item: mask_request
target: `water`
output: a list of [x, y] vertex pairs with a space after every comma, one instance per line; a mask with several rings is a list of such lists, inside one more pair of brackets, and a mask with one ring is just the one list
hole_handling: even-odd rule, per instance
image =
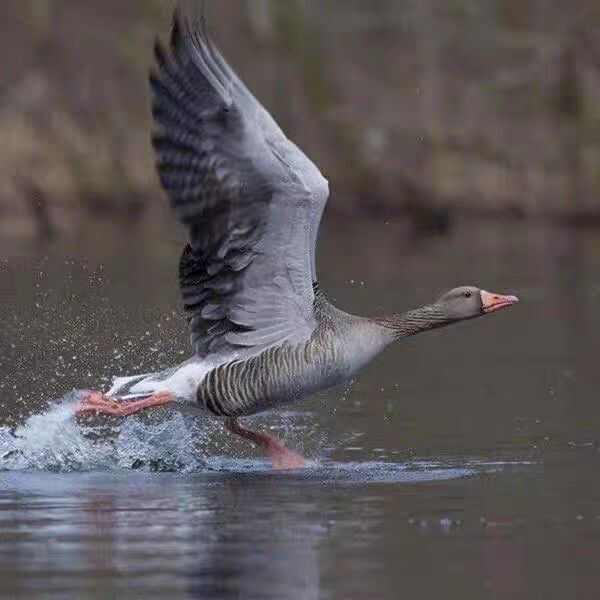
[[0, 598], [303, 598], [364, 599], [427, 598], [472, 599], [597, 598], [600, 580], [597, 564], [600, 547], [599, 425], [600, 233], [509, 224], [463, 223], [446, 238], [412, 239], [402, 225], [332, 221], [322, 235], [319, 260], [323, 286], [340, 307], [366, 314], [406, 309], [428, 301], [457, 284], [477, 284], [493, 291], [518, 293], [524, 301], [513, 310], [410, 340], [389, 351], [352, 384], [291, 407], [291, 412], [255, 417], [251, 424], [272, 430], [312, 460], [305, 472], [273, 473], [259, 454], [226, 434], [218, 421], [164, 410], [125, 421], [98, 419], [77, 423], [71, 415], [78, 389], [105, 387], [112, 376], [161, 368], [184, 360], [188, 336], [178, 311], [175, 268], [179, 246], [155, 232], [108, 230], [45, 246], [4, 244], [0, 256]]

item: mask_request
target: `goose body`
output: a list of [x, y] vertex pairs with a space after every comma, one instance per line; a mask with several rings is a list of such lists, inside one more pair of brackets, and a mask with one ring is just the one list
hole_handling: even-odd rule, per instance
[[116, 379], [108, 395], [124, 399], [131, 399], [161, 392], [171, 392], [179, 403], [191, 405], [217, 416], [235, 417], [251, 415], [303, 399], [317, 392], [336, 386], [350, 379], [395, 339], [391, 330], [373, 321], [342, 312], [329, 303], [321, 291], [317, 291], [315, 298], [315, 315], [316, 327], [309, 340], [295, 343], [288, 342], [270, 347], [258, 353], [246, 351], [222, 358], [218, 364], [210, 360], [192, 359], [175, 368], [159, 373]]
[[193, 403], [218, 416], [245, 416], [300, 399], [346, 380], [392, 340], [385, 328], [370, 320], [352, 316], [333, 307], [316, 284], [315, 248], [320, 221], [329, 193], [328, 183], [315, 165], [285, 136], [277, 124], [241, 82], [209, 40], [202, 23], [192, 27], [175, 16], [169, 53], [158, 43], [156, 47], [157, 72], [152, 75], [153, 111], [157, 127], [154, 139], [159, 175], [177, 216], [190, 231], [190, 243], [185, 247], [180, 263], [180, 285], [191, 328], [191, 341], [196, 355], [178, 367], [161, 373], [116, 380], [108, 395], [130, 399], [168, 390], [182, 403]]
[[[485, 314], [516, 303], [516, 297], [491, 294], [474, 287], [455, 288], [432, 304], [398, 315], [376, 319], [353, 316], [335, 308], [318, 288], [316, 270], [316, 244], [320, 222], [329, 194], [329, 185], [318, 169], [284, 133], [228, 65], [206, 34], [204, 22], [192, 23], [175, 15], [169, 51], [158, 41], [155, 49], [156, 69], [151, 76], [155, 130], [153, 138], [159, 176], [178, 220], [188, 229], [189, 241], [182, 254], [179, 269], [180, 287], [190, 326], [193, 357], [178, 367], [158, 373], [116, 379], [106, 395], [95, 393], [82, 403], [79, 412], [99, 412], [121, 416], [173, 402], [226, 418], [227, 429], [262, 446], [278, 465], [299, 465], [300, 457], [291, 454], [275, 438], [243, 429], [235, 419], [285, 405], [348, 380], [395, 340]], [[127, 407], [117, 403], [129, 399]]]

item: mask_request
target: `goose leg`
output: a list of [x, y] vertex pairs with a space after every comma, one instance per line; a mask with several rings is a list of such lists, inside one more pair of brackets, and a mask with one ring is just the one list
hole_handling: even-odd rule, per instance
[[297, 453], [288, 449], [280, 440], [275, 437], [262, 433], [256, 432], [243, 428], [235, 418], [228, 418], [225, 422], [225, 427], [229, 432], [239, 436], [256, 444], [263, 449], [271, 461], [274, 469], [281, 470], [297, 469], [305, 467], [305, 461], [304, 457]]
[[110, 398], [99, 392], [90, 392], [75, 408], [75, 414], [78, 416], [89, 414], [101, 414], [120, 417], [126, 417], [147, 409], [163, 406], [171, 403], [175, 401], [174, 396], [168, 392], [163, 392], [155, 394], [149, 397], [138, 401], [128, 402], [119, 402]]

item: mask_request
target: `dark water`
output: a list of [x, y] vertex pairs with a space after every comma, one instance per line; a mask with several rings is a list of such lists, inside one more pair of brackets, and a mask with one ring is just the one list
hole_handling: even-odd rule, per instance
[[456, 284], [476, 284], [494, 291], [518, 293], [524, 301], [514, 310], [416, 338], [388, 351], [351, 386], [329, 392], [293, 408], [294, 412], [255, 418], [257, 427], [270, 427], [314, 460], [306, 472], [271, 473], [262, 458], [224, 433], [218, 422], [165, 412], [121, 422], [96, 421], [77, 425], [69, 415], [70, 389], [104, 386], [112, 375], [157, 368], [182, 360], [188, 348], [185, 327], [178, 311], [175, 269], [179, 247], [152, 232], [106, 229], [78, 239], [44, 246], [0, 244], [0, 598], [160, 598], [509, 599], [598, 598], [600, 593], [600, 495], [598, 442], [600, 429], [600, 233], [472, 222], [463, 224], [446, 238], [414, 239], [401, 225], [333, 223], [324, 231], [319, 253], [323, 287], [342, 308], [367, 314], [406, 309], [428, 301]]

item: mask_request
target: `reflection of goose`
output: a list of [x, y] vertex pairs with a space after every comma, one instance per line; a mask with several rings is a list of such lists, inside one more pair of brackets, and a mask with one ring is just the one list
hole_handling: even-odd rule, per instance
[[203, 26], [192, 25], [176, 16], [168, 55], [158, 43], [155, 51], [159, 72], [151, 77], [157, 130], [154, 139], [160, 177], [179, 220], [188, 228], [190, 240], [180, 262], [180, 281], [185, 307], [190, 319], [194, 358], [167, 372], [117, 380], [107, 396], [92, 392], [77, 410], [123, 416], [167, 403], [196, 404], [213, 414], [226, 418], [227, 429], [262, 446], [277, 467], [301, 466], [303, 459], [270, 436], [241, 428], [236, 418], [274, 408], [347, 380], [393, 342], [401, 338], [492, 312], [518, 302], [514, 296], [499, 296], [469, 286], [454, 289], [432, 304], [401, 315], [372, 319], [351, 316], [331, 306], [316, 284], [315, 247], [319, 225], [328, 195], [328, 184], [314, 164], [285, 136], [273, 119], [241, 82], [206, 36]]
[[[192, 505], [203, 507], [187, 515], [186, 527], [182, 532], [191, 556], [189, 573], [185, 576], [190, 597], [208, 599], [243, 598], [301, 600], [316, 600], [325, 596], [321, 590], [323, 542], [327, 540], [329, 531], [323, 511], [329, 509], [327, 495], [298, 499], [293, 485], [286, 485], [272, 477], [242, 477], [209, 478], [210, 486], [200, 479], [191, 484]], [[265, 514], [272, 525], [265, 528]], [[361, 506], [356, 509], [360, 515], [365, 508]]]
[[[251, 599], [316, 600], [323, 597], [321, 580], [324, 559], [333, 554], [323, 543], [328, 543], [333, 526], [327, 523], [329, 514], [337, 508], [336, 490], [319, 485], [317, 493], [298, 498], [296, 483], [293, 478], [285, 482], [267, 475], [249, 477], [199, 473], [184, 478], [163, 473], [159, 478], [133, 474], [99, 473], [77, 476], [54, 474], [49, 479], [35, 472], [2, 474], [0, 526], [5, 535], [1, 549], [2, 567], [8, 574], [2, 579], [3, 598], [39, 598], [40, 579], [44, 579], [45, 596], [63, 597], [146, 598]], [[338, 518], [355, 525], [368, 509], [362, 501], [350, 505]], [[47, 539], [61, 539], [49, 552]], [[47, 573], [61, 573], [62, 577], [47, 577]], [[97, 585], [105, 591], [96, 594]]]

